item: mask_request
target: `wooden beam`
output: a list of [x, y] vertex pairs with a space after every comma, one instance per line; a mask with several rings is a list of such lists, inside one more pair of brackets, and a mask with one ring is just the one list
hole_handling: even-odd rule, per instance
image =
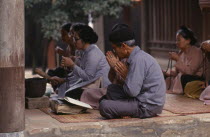
[[206, 8], [210, 8], [210, 0], [199, 0], [199, 4], [201, 9]]

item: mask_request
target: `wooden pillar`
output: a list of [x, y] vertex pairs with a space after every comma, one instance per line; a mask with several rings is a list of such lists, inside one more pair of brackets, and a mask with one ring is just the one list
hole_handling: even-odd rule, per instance
[[56, 66], [56, 55], [55, 50], [56, 44], [54, 40], [51, 40], [49, 43], [47, 50], [47, 68], [50, 69], [54, 69]]
[[147, 12], [147, 3], [146, 1], [148, 0], [142, 0], [141, 3], [141, 32], [140, 30], [141, 34], [141, 46], [142, 50], [146, 51], [147, 53], [148, 51], [147, 43], [148, 37], [147, 39], [148, 35], [148, 31], [147, 28], [148, 28], [147, 24], [148, 26], [147, 21], [147, 15], [148, 17]]
[[24, 115], [25, 102], [24, 101], [24, 43], [24, 0], [0, 0], [0, 106], [1, 104], [0, 111], [0, 133], [7, 133], [23, 131], [25, 126]]
[[101, 16], [95, 20], [94, 25], [94, 29], [95, 31], [98, 35], [99, 36], [98, 39], [97, 43], [96, 43], [100, 50], [104, 53], [105, 53], [105, 46], [104, 42], [105, 44], [104, 39], [104, 21], [103, 16]]
[[203, 19], [203, 27], [202, 32], [203, 30], [203, 36], [202, 40], [204, 41], [205, 40], [209, 40], [210, 38], [210, 24], [209, 26], [210, 22], [210, 1], [208, 0], [199, 0], [199, 4], [202, 11], [203, 17], [202, 15]]

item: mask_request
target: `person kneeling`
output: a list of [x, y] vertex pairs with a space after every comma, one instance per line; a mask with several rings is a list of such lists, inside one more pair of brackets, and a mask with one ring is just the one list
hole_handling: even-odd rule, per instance
[[[126, 70], [123, 66], [120, 61], [116, 61], [114, 65], [110, 65], [111, 69], [114, 69], [116, 73], [120, 75], [124, 80], [124, 85], [116, 84], [112, 84], [108, 86], [106, 95], [100, 99], [99, 110], [101, 115], [107, 119], [120, 118], [127, 116], [131, 117], [142, 118], [147, 118], [156, 116], [161, 113], [165, 102], [166, 87], [164, 78], [160, 67], [156, 60], [150, 55], [146, 53], [137, 46], [135, 44], [134, 34], [128, 26], [124, 24], [117, 24], [112, 30], [111, 34], [109, 35], [109, 39], [111, 43], [114, 53], [120, 60], [127, 58], [128, 70]], [[108, 61], [109, 65], [111, 63]]]

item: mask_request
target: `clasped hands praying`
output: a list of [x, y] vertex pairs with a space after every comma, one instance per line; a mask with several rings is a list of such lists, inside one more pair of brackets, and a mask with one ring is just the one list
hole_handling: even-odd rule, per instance
[[120, 61], [118, 57], [115, 55], [114, 54], [112, 51], [108, 51], [106, 54], [106, 57], [107, 61], [109, 64], [112, 70], [113, 69], [114, 69], [116, 73], [120, 75], [123, 80], [125, 80], [128, 72], [128, 69], [126, 65]]

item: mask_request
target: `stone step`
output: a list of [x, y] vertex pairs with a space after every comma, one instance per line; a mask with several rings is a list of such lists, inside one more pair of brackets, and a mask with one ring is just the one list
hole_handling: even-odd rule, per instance
[[[105, 120], [97, 122], [91, 122], [69, 123], [61, 123], [54, 119], [37, 109], [31, 110], [26, 110], [26, 128], [24, 132], [26, 137], [84, 137], [82, 136], [89, 137], [101, 136], [116, 137], [171, 137], [208, 137], [210, 129], [210, 113], [203, 114], [199, 114], [180, 116], [175, 115], [167, 111], [163, 111], [163, 114], [159, 117], [149, 118], [145, 119], [131, 118], [127, 119], [123, 119]], [[97, 111], [96, 109], [91, 111]]]

